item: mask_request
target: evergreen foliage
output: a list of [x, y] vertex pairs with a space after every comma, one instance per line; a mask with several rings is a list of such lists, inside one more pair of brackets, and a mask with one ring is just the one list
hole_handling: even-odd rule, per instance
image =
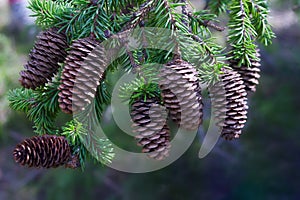
[[[97, 161], [103, 163], [110, 163], [114, 157], [113, 146], [108, 139], [103, 139], [96, 134], [96, 129], [90, 124], [99, 125], [105, 107], [110, 101], [110, 96], [107, 86], [109, 80], [106, 79], [107, 75], [117, 70], [131, 71], [137, 74], [137, 79], [121, 88], [122, 97], [132, 103], [139, 99], [160, 98], [161, 92], [156, 79], [158, 71], [165, 64], [178, 57], [196, 67], [199, 74], [199, 81], [211, 85], [215, 83], [222, 72], [222, 68], [227, 67], [227, 59], [235, 60], [241, 65], [250, 66], [253, 60], [259, 60], [256, 56], [257, 42], [267, 45], [271, 44], [274, 35], [267, 20], [268, 14], [268, 2], [264, 0], [223, 0], [209, 1], [203, 10], [196, 10], [185, 0], [37, 0], [30, 0], [29, 8], [33, 11], [33, 15], [36, 19], [36, 24], [45, 29], [54, 27], [67, 36], [69, 47], [77, 40], [90, 37], [100, 42], [110, 39], [110, 48], [117, 49], [120, 56], [111, 61], [102, 78], [96, 92], [94, 99], [84, 111], [74, 115], [74, 119], [68, 122], [62, 127], [56, 127], [55, 120], [60, 110], [58, 102], [59, 85], [61, 84], [61, 73], [66, 63], [60, 63], [60, 72], [48, 83], [35, 89], [18, 88], [10, 91], [8, 95], [11, 108], [18, 111], [25, 112], [30, 120], [34, 123], [35, 132], [41, 135], [45, 134], [62, 135], [66, 137], [73, 149], [73, 154], [78, 154], [82, 167], [87, 157], [91, 156]], [[147, 48], [147, 44], [154, 43], [150, 38], [155, 34], [143, 27], [155, 27], [169, 30], [164, 37], [157, 38], [156, 43], [165, 45], [165, 50]], [[226, 46], [221, 46], [213, 36], [214, 31], [223, 31], [227, 26], [228, 30]], [[134, 28], [134, 35], [141, 44], [139, 49], [132, 50], [127, 39]], [[218, 26], [218, 18], [224, 15], [228, 15], [229, 21], [226, 27]], [[158, 63], [163, 65], [155, 65], [152, 63]]]

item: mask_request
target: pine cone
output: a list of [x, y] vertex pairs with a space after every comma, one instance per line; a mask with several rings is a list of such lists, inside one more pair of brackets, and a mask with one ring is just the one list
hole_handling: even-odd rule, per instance
[[169, 156], [169, 151], [171, 146], [170, 143], [170, 131], [167, 125], [165, 125], [160, 131], [153, 135], [149, 137], [142, 138], [139, 142], [139, 145], [144, 147], [143, 148], [142, 152], [145, 153], [150, 153], [147, 155], [151, 158], [158, 160], [162, 160]]
[[238, 66], [238, 62], [233, 60], [230, 61], [230, 67], [231, 67], [236, 71], [241, 74], [241, 78], [242, 77], [246, 87], [246, 91], [254, 92], [256, 91], [256, 87], [259, 83], [260, 73], [260, 66], [261, 66], [260, 62], [260, 56], [259, 49], [257, 49], [256, 56], [259, 60], [257, 61], [250, 59], [251, 62], [251, 66]]
[[89, 38], [86, 38], [78, 40], [73, 43], [69, 54], [66, 59], [64, 68], [62, 73], [61, 82], [59, 89], [59, 105], [62, 111], [68, 114], [72, 114], [72, 113], [77, 111], [84, 110], [87, 105], [91, 103], [95, 95], [97, 88], [101, 81], [106, 67], [107, 60], [104, 54], [104, 49], [99, 46], [99, 42], [93, 39]]
[[47, 30], [40, 33], [37, 37], [38, 39], [35, 44], [29, 55], [29, 61], [24, 66], [25, 70], [20, 72], [21, 77], [19, 80], [22, 85], [26, 88], [34, 89], [45, 84], [50, 81], [54, 74], [56, 74], [59, 68], [59, 62], [63, 62], [67, 54], [66, 49], [68, 46], [66, 37], [63, 33], [58, 33], [56, 28], [52, 28]]
[[[14, 158], [16, 162], [24, 166], [33, 167], [40, 168], [38, 167], [49, 168], [53, 168], [69, 164], [68, 162], [74, 162], [74, 157], [71, 153], [71, 149], [65, 137], [61, 136], [47, 135], [37, 136], [26, 139], [16, 146], [13, 153]], [[74, 169], [76, 165], [72, 165]]]
[[180, 59], [177, 59], [172, 61], [167, 64], [161, 69], [160, 76], [160, 87], [164, 103], [169, 112], [171, 119], [186, 130], [197, 130], [199, 126], [202, 122], [203, 112], [203, 106], [202, 102], [201, 89], [199, 83], [198, 74], [194, 66]]
[[166, 123], [167, 117], [163, 109], [159, 104], [158, 99], [154, 98], [149, 98], [145, 101], [142, 99], [137, 100], [132, 104], [131, 109], [131, 115], [133, 123], [133, 128], [135, 133], [139, 133], [135, 138], [139, 140], [137, 144], [143, 147], [142, 152], [147, 153], [149, 157], [159, 160], [161, 160], [168, 156], [169, 151], [170, 147], [170, 132], [168, 127]]
[[247, 119], [247, 112], [248, 108], [247, 101], [247, 94], [244, 83], [239, 73], [230, 69], [223, 68], [221, 69], [223, 73], [220, 76], [220, 81], [210, 88], [210, 95], [212, 103], [212, 107], [215, 109], [214, 114], [217, 121], [217, 126], [221, 127], [221, 135], [226, 139], [230, 140], [234, 138], [238, 138]]

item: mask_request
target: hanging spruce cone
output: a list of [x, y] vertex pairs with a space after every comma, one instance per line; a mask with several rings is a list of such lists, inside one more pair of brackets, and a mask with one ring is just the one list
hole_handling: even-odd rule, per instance
[[170, 131], [166, 123], [167, 117], [166, 113], [160, 105], [158, 99], [154, 98], [148, 98], [145, 102], [144, 99], [135, 100], [131, 107], [131, 114], [133, 125], [134, 132], [138, 134], [135, 138], [139, 140], [137, 144], [143, 147], [142, 152], [147, 153], [149, 157], [159, 160], [163, 159], [169, 155], [170, 143]]
[[221, 127], [221, 135], [226, 139], [230, 140], [239, 137], [246, 122], [247, 118], [247, 112], [248, 108], [247, 101], [247, 94], [244, 83], [239, 73], [230, 69], [222, 68], [222, 74], [220, 74], [220, 81], [210, 88], [210, 95], [212, 103], [212, 107], [214, 108], [214, 114], [217, 121], [217, 126]]
[[19, 80], [22, 85], [26, 88], [34, 89], [45, 84], [50, 81], [54, 74], [56, 74], [59, 68], [59, 62], [63, 62], [67, 54], [66, 49], [68, 46], [66, 37], [63, 33], [58, 33], [56, 28], [52, 28], [47, 30], [40, 33], [37, 37], [38, 39], [35, 44], [29, 55], [29, 61], [24, 66], [25, 70], [20, 72], [21, 77]]
[[103, 78], [103, 74], [105, 70], [107, 61], [103, 48], [99, 46], [99, 42], [94, 39], [90, 38], [85, 38], [74, 41], [72, 45], [68, 55], [66, 58], [65, 65], [63, 70], [61, 79], [61, 83], [59, 87], [60, 92], [59, 95], [59, 105], [62, 111], [68, 114], [82, 110], [84, 110], [87, 105], [91, 103], [94, 97], [98, 86]]
[[169, 151], [171, 146], [170, 143], [170, 131], [167, 125], [165, 125], [161, 130], [152, 136], [143, 138], [139, 141], [139, 145], [143, 146], [143, 148], [142, 152], [145, 153], [150, 153], [147, 155], [151, 158], [158, 160], [162, 160], [169, 156]]
[[[43, 168], [53, 168], [65, 165], [68, 167], [75, 168], [79, 166], [78, 163], [79, 163], [78, 158], [74, 157], [71, 153], [71, 149], [65, 137], [61, 136], [47, 135], [37, 136], [26, 139], [16, 146], [14, 150], [13, 154], [15, 161], [21, 165], [30, 167]], [[77, 165], [73, 164], [77, 162]]]
[[202, 122], [203, 112], [203, 106], [202, 102], [201, 89], [199, 83], [198, 75], [197, 71], [194, 66], [180, 59], [177, 59], [170, 62], [163, 67], [160, 73], [160, 87], [164, 103], [169, 112], [171, 119], [186, 130], [197, 130], [199, 126]]
[[256, 87], [259, 83], [260, 73], [260, 66], [261, 66], [260, 62], [260, 56], [259, 49], [257, 49], [256, 56], [259, 60], [257, 61], [250, 59], [251, 63], [251, 66], [238, 66], [238, 62], [233, 60], [230, 61], [230, 66], [236, 71], [241, 74], [241, 78], [242, 77], [246, 87], [246, 91], [254, 92], [256, 91]]

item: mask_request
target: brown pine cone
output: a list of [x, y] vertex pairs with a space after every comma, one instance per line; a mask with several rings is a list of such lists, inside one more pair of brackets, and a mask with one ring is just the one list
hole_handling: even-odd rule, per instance
[[170, 131], [167, 125], [165, 125], [160, 131], [153, 135], [149, 137], [142, 138], [139, 142], [138, 144], [143, 147], [142, 153], [148, 153], [148, 156], [151, 158], [158, 160], [162, 160], [169, 156], [170, 146], [171, 148], [170, 141]]
[[257, 49], [256, 56], [259, 60], [257, 61], [253, 60], [255, 59], [250, 59], [251, 63], [251, 66], [247, 66], [241, 65], [243, 66], [238, 66], [238, 62], [233, 60], [230, 60], [230, 67], [231, 67], [240, 74], [243, 79], [244, 82], [246, 87], [246, 91], [253, 92], [257, 91], [256, 90], [256, 86], [259, 84], [260, 72], [261, 72], [260, 68], [261, 64], [260, 63], [260, 56], [259, 49]]
[[201, 89], [199, 84], [199, 80], [197, 71], [194, 66], [180, 59], [177, 59], [170, 62], [163, 67], [160, 72], [160, 80], [159, 82], [164, 104], [169, 111], [170, 116], [172, 120], [182, 127], [187, 130], [197, 130], [199, 126], [202, 122], [203, 112], [203, 106], [202, 102]]
[[[55, 168], [64, 165], [74, 168], [78, 167], [80, 165], [74, 165], [76, 157], [72, 156], [70, 147], [65, 137], [61, 136], [47, 135], [37, 136], [26, 139], [17, 145], [14, 150], [13, 154], [15, 161], [21, 165], [29, 167], [44, 168]], [[79, 163], [79, 161], [77, 158], [76, 162]], [[73, 161], [73, 164], [68, 163]]]
[[230, 69], [224, 68], [220, 70], [223, 72], [220, 76], [220, 81], [210, 88], [210, 95], [212, 103], [213, 112], [217, 121], [217, 126], [219, 126], [221, 130], [221, 135], [226, 139], [230, 140], [235, 138], [239, 138], [245, 123], [247, 119], [247, 112], [248, 108], [247, 101], [247, 93], [245, 89], [245, 86], [240, 74]]
[[22, 85], [26, 88], [34, 89], [45, 84], [50, 81], [52, 77], [56, 74], [59, 68], [60, 67], [58, 63], [63, 62], [67, 54], [66, 50], [68, 47], [67, 40], [66, 36], [62, 33], [58, 33], [56, 28], [52, 28], [47, 30], [40, 33], [37, 37], [38, 39], [35, 44], [29, 55], [29, 61], [24, 66], [25, 70], [21, 71], [20, 74], [21, 76], [19, 80]]
[[86, 106], [90, 104], [93, 100], [98, 86], [102, 80], [105, 69], [106, 69], [107, 59], [103, 48], [99, 46], [99, 42], [94, 39], [90, 38], [85, 38], [74, 41], [65, 62], [65, 65], [63, 70], [61, 79], [61, 83], [59, 87], [59, 105], [62, 111], [68, 114], [79, 111], [84, 110]]
[[170, 131], [166, 123], [167, 119], [167, 116], [163, 109], [161, 105], [159, 105], [159, 100], [155, 98], [148, 98], [145, 102], [144, 99], [139, 99], [134, 102], [131, 107], [131, 115], [133, 123], [133, 128], [134, 132], [138, 134], [135, 138], [139, 140], [137, 144], [143, 147], [142, 152], [147, 153], [149, 157], [159, 160], [161, 160], [168, 156], [169, 151], [170, 147]]

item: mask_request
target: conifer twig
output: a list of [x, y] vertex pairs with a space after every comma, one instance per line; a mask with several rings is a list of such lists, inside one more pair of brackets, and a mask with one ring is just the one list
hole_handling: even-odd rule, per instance
[[184, 4], [182, 7], [182, 12], [183, 16], [184, 16], [182, 20], [183, 24], [187, 27], [189, 27], [188, 18], [188, 12], [189, 14], [187, 6], [187, 1], [185, 0], [181, 0], [182, 4], [183, 2]]
[[153, 7], [155, 4], [157, 0], [149, 0], [143, 4], [139, 7], [138, 11], [133, 13], [131, 18], [127, 24], [123, 27], [121, 31], [131, 30], [138, 26], [143, 19], [144, 21], [144, 19]]
[[129, 32], [138, 26], [144, 19], [153, 7], [155, 4], [157, 0], [148, 0], [148, 1], [141, 5], [138, 11], [133, 13], [131, 18], [129, 22], [122, 28], [120, 33], [117, 36], [117, 37], [122, 45], [124, 45], [125, 49], [130, 61], [131, 65], [133, 68], [133, 72], [137, 72], [139, 67], [139, 64], [136, 63], [134, 57], [132, 53], [129, 49], [128, 44], [129, 41], [127, 39], [129, 35]]
[[140, 66], [136, 63], [133, 55], [129, 48], [129, 42], [128, 37], [129, 39], [130, 30], [125, 30], [115, 35], [111, 35], [111, 33], [109, 33], [105, 36], [108, 38], [110, 38], [117, 39], [120, 43], [122, 45], [125, 47], [126, 54], [128, 55], [130, 63], [133, 69], [134, 74]]
[[[192, 31], [189, 27], [188, 30], [188, 31], [193, 39], [201, 45], [203, 45], [203, 46], [205, 50], [208, 54], [211, 60], [213, 60], [214, 63], [217, 63], [217, 61], [215, 57], [215, 56], [211, 50], [200, 37], [192, 33]], [[171, 19], [172, 20], [170, 20], [172, 24], [175, 28], [176, 29], [177, 29], [176, 20], [171, 13], [171, 9], [168, 1], [167, 0], [163, 0], [164, 4], [165, 4], [165, 8], [167, 9], [171, 16], [170, 15]], [[178, 51], [179, 51], [179, 46], [178, 48], [174, 48]], [[187, 9], [185, 8], [184, 8], [182, 9]], [[185, 11], [184, 11], [182, 12], [187, 12]], [[176, 45], [178, 45], [177, 43]]]
[[142, 30], [142, 49], [143, 47], [142, 51], [144, 59], [145, 62], [148, 58], [147, 52], [146, 49], [147, 45], [148, 47], [148, 43], [145, 33], [145, 23], [143, 19], [140, 23], [140, 27]]
[[[225, 30], [225, 28], [221, 26], [219, 26], [215, 24], [209, 20], [207, 20], [203, 21], [197, 18], [196, 18], [199, 24], [203, 25], [203, 26], [212, 28], [216, 30], [216, 31], [220, 31], [221, 32]], [[193, 14], [190, 12], [188, 12], [187, 15], [189, 18], [193, 18], [193, 19], [195, 18]]]

